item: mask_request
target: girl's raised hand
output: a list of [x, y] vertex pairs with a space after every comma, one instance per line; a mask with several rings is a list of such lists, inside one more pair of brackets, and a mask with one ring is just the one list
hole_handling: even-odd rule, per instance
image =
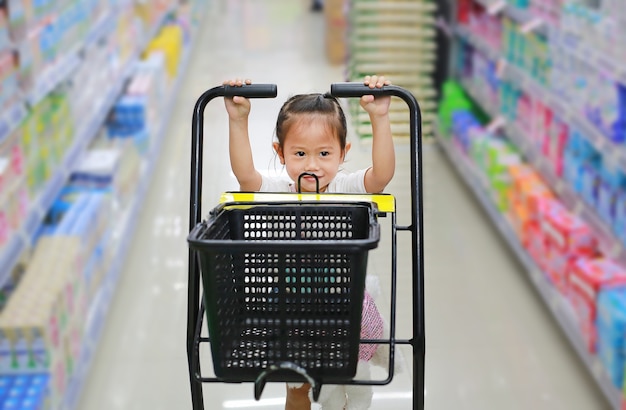
[[[381, 96], [376, 98], [372, 95], [365, 95], [361, 97], [360, 104], [370, 115], [379, 116], [388, 114], [391, 97], [389, 96]], [[386, 85], [390, 85], [392, 83], [383, 76], [371, 75], [373, 76], [366, 76], [364, 80], [364, 85], [369, 86], [369, 88], [381, 88]]]
[[[224, 98], [226, 109], [228, 113], [230, 119], [235, 120], [243, 119], [247, 118], [250, 111], [250, 101], [246, 98], [239, 96], [235, 96], [233, 97], [226, 97]], [[227, 85], [236, 87], [240, 87], [244, 85], [244, 84], [249, 85], [252, 83], [250, 79], [243, 80], [238, 78], [233, 80], [227, 80], [223, 82], [223, 85]]]

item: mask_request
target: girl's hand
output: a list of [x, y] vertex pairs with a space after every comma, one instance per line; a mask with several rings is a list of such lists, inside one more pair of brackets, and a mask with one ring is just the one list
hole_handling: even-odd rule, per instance
[[[226, 109], [231, 120], [237, 120], [246, 119], [249, 114], [251, 105], [249, 99], [239, 96], [235, 96], [233, 97], [226, 97], [224, 98]], [[251, 84], [251, 79], [242, 80], [238, 78], [237, 79], [224, 81], [222, 85], [227, 85], [236, 87], [240, 87], [245, 84], [247, 85]]]
[[[375, 98], [373, 95], [365, 95], [361, 97], [360, 104], [370, 116], [383, 116], [388, 115], [391, 97], [389, 96], [380, 96]], [[372, 76], [366, 76], [364, 80], [364, 85], [368, 86], [372, 89], [377, 88], [381, 88], [386, 85], [390, 85], [392, 83], [383, 76], [378, 76], [374, 75]]]

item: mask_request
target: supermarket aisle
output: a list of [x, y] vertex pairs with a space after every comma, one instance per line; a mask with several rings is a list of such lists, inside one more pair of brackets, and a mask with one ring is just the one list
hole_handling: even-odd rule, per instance
[[[214, 0], [199, 37], [176, 107], [163, 151], [132, 246], [78, 410], [190, 409], [185, 343], [187, 231], [191, 113], [197, 97], [205, 89], [233, 76], [251, 77], [258, 82], [276, 82], [280, 93], [276, 100], [254, 102], [251, 132], [258, 167], [273, 172], [278, 169], [270, 150], [273, 125], [279, 105], [292, 93], [326, 90], [331, 82], [343, 80], [341, 67], [328, 67], [323, 52], [323, 16], [308, 12], [309, 0], [278, 0]], [[606, 404], [507, 250], [435, 146], [429, 145], [424, 148], [425, 165], [426, 237], [427, 409], [604, 409]], [[204, 213], [208, 211], [221, 191], [236, 188], [228, 166], [226, 118], [221, 101], [216, 101], [206, 109]], [[206, 409], [245, 408], [282, 409], [284, 387], [280, 384], [267, 385], [262, 401], [254, 403], [252, 385], [206, 385], [205, 402]], [[373, 409], [410, 408], [410, 370], [403, 370], [388, 387], [376, 388]], [[404, 338], [411, 322], [411, 309], [406, 276], [411, 253], [406, 240], [400, 241], [399, 338]], [[388, 191], [397, 196], [400, 224], [408, 222], [408, 148], [399, 142], [397, 174]], [[383, 291], [379, 298], [381, 310], [388, 312], [385, 275], [389, 265], [387, 245], [383, 244], [370, 254], [370, 274], [381, 278]], [[347, 167], [355, 169], [368, 162], [369, 148], [354, 140]], [[402, 349], [408, 364], [410, 351]]]

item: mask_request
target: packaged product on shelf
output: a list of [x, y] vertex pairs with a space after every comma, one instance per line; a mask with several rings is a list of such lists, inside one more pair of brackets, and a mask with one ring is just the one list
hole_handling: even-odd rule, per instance
[[324, 36], [326, 55], [328, 61], [332, 64], [339, 64], [344, 62], [347, 55], [346, 40], [347, 30], [347, 16], [346, 9], [348, 4], [346, 0], [326, 0], [324, 4], [324, 19], [325, 23]]
[[596, 324], [597, 334], [597, 354], [604, 367], [608, 373], [611, 381], [615, 387], [622, 388], [624, 381], [624, 369], [626, 362], [625, 336], [626, 334], [626, 289], [622, 287], [602, 289], [598, 295]]
[[50, 399], [53, 406], [59, 405], [63, 390], [54, 390], [64, 388], [71, 373], [76, 353], [70, 349], [72, 345], [72, 336], [80, 326], [80, 320], [85, 308], [75, 305], [75, 300], [80, 297], [82, 290], [80, 283], [75, 281], [83, 267], [80, 252], [80, 242], [78, 238], [62, 237], [43, 237], [37, 244], [30, 264], [8, 302], [0, 314], [0, 335], [8, 341], [11, 373], [27, 374], [34, 372], [43, 372], [50, 375], [52, 389]]
[[70, 175], [70, 185], [77, 186], [88, 189], [106, 189], [114, 186], [114, 178], [118, 167], [120, 156], [119, 150], [115, 149], [90, 149], [79, 162]]
[[626, 269], [611, 259], [601, 258], [594, 259], [590, 258], [579, 258], [573, 265], [569, 277], [569, 299], [574, 307], [583, 337], [590, 352], [595, 352], [597, 335], [596, 326], [596, 309], [598, 302], [598, 296], [602, 289], [619, 286], [626, 287]]
[[528, 228], [533, 216], [528, 205], [527, 195], [531, 189], [538, 187], [543, 187], [547, 190], [540, 180], [539, 176], [533, 168], [527, 164], [520, 164], [509, 167], [508, 171], [511, 182], [511, 187], [508, 194], [509, 210], [508, 215], [515, 231], [522, 244], [527, 244], [529, 239], [528, 233]]
[[581, 257], [594, 256], [597, 251], [597, 240], [591, 228], [583, 221], [568, 210], [560, 203], [556, 201], [546, 201], [541, 215], [540, 226], [545, 235], [548, 251], [547, 256], [547, 272], [555, 285], [563, 294], [568, 294], [568, 275], [575, 260]]
[[8, 27], [11, 40], [15, 43], [20, 43], [26, 35], [27, 29], [27, 25], [25, 9], [28, 6], [21, 0], [8, 0], [5, 2], [6, 6], [6, 10], [8, 21]]
[[616, 233], [623, 246], [626, 246], [626, 189], [619, 189], [615, 196], [614, 219], [614, 230]]
[[581, 194], [586, 203], [593, 207], [597, 207], [598, 189], [600, 181], [599, 169], [600, 160], [596, 161], [591, 161], [584, 163], [581, 168]]
[[149, 56], [153, 51], [162, 52], [165, 57], [165, 64], [169, 80], [172, 81], [177, 75], [182, 55], [184, 45], [182, 28], [176, 24], [168, 24], [161, 29], [158, 34], [148, 45], [144, 53], [145, 56]]

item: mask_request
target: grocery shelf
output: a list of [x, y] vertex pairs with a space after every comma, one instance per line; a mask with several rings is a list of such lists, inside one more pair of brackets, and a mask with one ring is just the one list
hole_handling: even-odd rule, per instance
[[15, 103], [11, 106], [5, 111], [0, 114], [0, 144], [2, 144], [13, 132], [21, 123], [26, 117], [27, 113], [26, 105], [21, 101]]
[[[568, 209], [585, 220], [592, 228], [599, 239], [601, 250], [607, 255], [621, 262], [626, 264], [626, 249], [620, 240], [615, 235], [609, 225], [601, 219], [595, 209], [587, 204], [580, 195], [573, 190], [570, 185], [556, 174], [549, 161], [531, 144], [529, 140], [516, 125], [505, 121], [504, 130], [507, 137], [520, 151], [528, 162], [536, 169], [545, 181], [554, 191]], [[462, 81], [462, 84], [466, 89], [471, 98], [475, 101], [493, 118], [504, 118], [499, 115], [498, 110], [480, 93], [479, 89], [467, 81]]]
[[27, 94], [26, 99], [27, 103], [31, 106], [35, 105], [39, 102], [60, 84], [71, 77], [72, 73], [75, 72], [82, 62], [81, 53], [84, 49], [91, 47], [98, 40], [113, 30], [116, 20], [118, 16], [118, 12], [108, 12], [105, 16], [100, 18], [93, 26], [80, 45], [78, 45], [68, 52], [59, 58], [38, 75], [32, 90]]
[[104, 122], [110, 108], [121, 92], [124, 84], [130, 73], [132, 66], [132, 61], [123, 74], [108, 91], [106, 97], [90, 119], [78, 132], [70, 149], [66, 152], [65, 157], [61, 165], [57, 167], [50, 179], [45, 184], [37, 198], [32, 202], [28, 213], [23, 223], [21, 230], [14, 234], [6, 247], [0, 254], [0, 288], [4, 285], [23, 251], [30, 246], [31, 240], [48, 210], [63, 187], [73, 168], [85, 150]]
[[350, 6], [351, 10], [360, 11], [384, 11], [419, 12], [425, 13], [426, 12], [435, 12], [437, 8], [436, 4], [424, 2], [415, 2], [411, 0], [403, 2], [390, 3], [372, 2], [354, 2]]
[[151, 180], [163, 143], [173, 109], [176, 94], [178, 93], [189, 61], [192, 45], [189, 45], [183, 52], [177, 78], [172, 87], [160, 124], [151, 140], [151, 148], [141, 170], [140, 184], [134, 195], [134, 199], [118, 223], [114, 232], [115, 237], [118, 238], [116, 250], [111, 254], [115, 255], [112, 265], [103, 278], [103, 282], [89, 308], [85, 328], [83, 344], [77, 366], [70, 380], [61, 410], [72, 410], [77, 408], [79, 398], [104, 325], [105, 319], [122, 270], [128, 251], [131, 246], [131, 241]]
[[496, 118], [500, 116], [499, 108], [496, 103], [491, 101], [485, 96], [483, 92], [484, 88], [479, 87], [472, 82], [462, 78], [461, 83], [463, 87], [467, 92], [472, 99], [492, 118]]
[[520, 85], [523, 90], [531, 95], [537, 97], [545, 104], [552, 108], [563, 120], [579, 129], [593, 146], [603, 157], [607, 158], [620, 166], [622, 170], [626, 170], [626, 147], [615, 144], [606, 136], [582, 113], [574, 112], [573, 108], [553, 93], [546, 87], [539, 84], [529, 75], [519, 68], [512, 65], [508, 65], [504, 71], [504, 77]]
[[[97, 134], [105, 120], [113, 104], [121, 93], [125, 83], [133, 71], [135, 62], [139, 59], [140, 54], [147, 46], [149, 40], [145, 40], [126, 64], [119, 78], [113, 82], [113, 87], [107, 87], [107, 92], [100, 105], [94, 110], [95, 114], [84, 123], [80, 124], [71, 146], [66, 152], [63, 160], [42, 188], [36, 199], [31, 204], [20, 230], [12, 234], [8, 244], [0, 252], [0, 288], [6, 283], [21, 254], [30, 246], [32, 239], [47, 211], [63, 187], [72, 170], [80, 159], [90, 143]], [[150, 31], [153, 38], [161, 27], [164, 20], [173, 11], [173, 7], [166, 11], [158, 22]], [[106, 26], [108, 19], [102, 19], [99, 24]], [[94, 31], [101, 31], [103, 28], [98, 28]], [[26, 115], [25, 109], [23, 115]]]
[[[626, 69], [625, 62], [621, 62], [614, 59], [610, 54], [600, 51], [586, 41], [582, 41], [575, 39], [575, 48], [569, 47], [562, 47], [561, 50], [569, 54], [576, 56], [578, 59], [594, 66], [597, 70], [616, 82], [626, 85]], [[564, 38], [571, 39], [570, 35], [555, 29], [550, 31], [550, 38], [555, 40], [558, 43], [562, 43]]]
[[528, 11], [505, 3], [505, 0], [474, 0], [480, 4], [492, 14], [502, 13], [523, 26], [531, 24], [536, 25], [532, 30], [544, 36], [548, 35], [550, 27], [547, 26], [545, 21], [538, 17], [533, 15]]
[[592, 145], [602, 156], [619, 165], [621, 169], [626, 171], [626, 147], [617, 145], [610, 141], [608, 137], [603, 134], [600, 129], [581, 113], [577, 113], [573, 108], [543, 85], [536, 81], [522, 69], [511, 64], [506, 63], [501, 53], [491, 47], [486, 42], [463, 27], [459, 26], [454, 28], [459, 37], [471, 44], [489, 58], [502, 63], [502, 78], [516, 84], [528, 94], [540, 100], [552, 109], [566, 122], [579, 129], [586, 137]]
[[506, 216], [499, 211], [490, 196], [489, 191], [482, 182], [480, 174], [474, 165], [447, 140], [438, 135], [436, 138], [457, 173], [472, 192], [482, 207], [488, 217], [496, 227], [499, 233], [520, 262], [531, 282], [581, 360], [609, 402], [613, 409], [621, 409], [622, 399], [621, 391], [613, 385], [599, 358], [589, 353], [576, 322], [576, 318], [571, 306], [559, 292], [552, 285], [549, 280], [522, 246]]
[[479, 51], [489, 59], [493, 61], [498, 61], [502, 55], [501, 51], [496, 49], [480, 36], [475, 34], [468, 28], [462, 25], [458, 25], [454, 27], [454, 29], [457, 35], [462, 39], [471, 45]]

